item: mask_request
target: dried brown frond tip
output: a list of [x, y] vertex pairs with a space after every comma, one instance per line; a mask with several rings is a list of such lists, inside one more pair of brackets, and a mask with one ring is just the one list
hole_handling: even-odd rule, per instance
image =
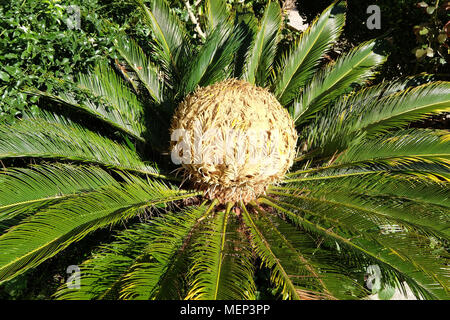
[[183, 166], [185, 175], [197, 189], [204, 191], [205, 196], [211, 199], [217, 198], [221, 203], [242, 201], [246, 203], [252, 201], [259, 195], [264, 193], [268, 185], [279, 182], [293, 163], [297, 138], [297, 134], [293, 121], [288, 113], [268, 90], [241, 80], [231, 79], [198, 90], [188, 96], [180, 104], [175, 112], [171, 126], [171, 141], [172, 161]]

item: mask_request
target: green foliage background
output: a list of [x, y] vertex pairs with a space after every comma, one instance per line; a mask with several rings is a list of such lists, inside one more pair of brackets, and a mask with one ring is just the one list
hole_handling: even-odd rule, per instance
[[[16, 1], [12, 0], [1, 0], [0, 9], [0, 121], [12, 122], [25, 107], [32, 108], [37, 99], [22, 92], [25, 87], [34, 87], [44, 90], [50, 90], [56, 84], [64, 80], [70, 83], [74, 75], [80, 72], [84, 72], [96, 62], [107, 59], [113, 53], [112, 44], [114, 37], [114, 29], [111, 25], [106, 28], [102, 22], [99, 13], [102, 7], [96, 0], [65, 0], [61, 1], [51, 0], [47, 1], [31, 0]], [[81, 29], [69, 29], [66, 21], [69, 17], [66, 7], [70, 5], [78, 5], [81, 9]]]

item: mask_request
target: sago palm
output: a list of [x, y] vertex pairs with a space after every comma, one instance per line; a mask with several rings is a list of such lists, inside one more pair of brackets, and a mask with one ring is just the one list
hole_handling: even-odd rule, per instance
[[[152, 33], [152, 51], [146, 55], [137, 43], [123, 35], [117, 35], [116, 48], [122, 58], [78, 77], [80, 92], [33, 92], [41, 97], [41, 111], [28, 114], [12, 125], [0, 125], [0, 158], [5, 165], [0, 174], [0, 282], [7, 281], [50, 258], [99, 228], [119, 228], [112, 243], [101, 243], [81, 265], [80, 289], [63, 286], [54, 294], [59, 299], [256, 299], [259, 288], [254, 275], [270, 269], [270, 281], [282, 299], [356, 299], [368, 296], [362, 276], [369, 266], [378, 266], [383, 286], [409, 287], [418, 298], [449, 299], [449, 273], [448, 250], [450, 218], [450, 135], [448, 131], [412, 128], [409, 123], [450, 109], [450, 82], [417, 84], [413, 78], [364, 87], [386, 58], [381, 40], [367, 41], [323, 67], [323, 58], [338, 38], [344, 25], [346, 4], [341, 0], [330, 5], [286, 51], [280, 48], [283, 14], [277, 2], [269, 2], [260, 21], [239, 18], [229, 13], [225, 1], [205, 1], [204, 40], [195, 42], [164, 0], [137, 3]], [[241, 140], [223, 135], [228, 128], [242, 133], [257, 128], [269, 139]], [[193, 137], [179, 134], [178, 128], [201, 137], [200, 150]], [[256, 152], [264, 154], [251, 163], [250, 154]]]

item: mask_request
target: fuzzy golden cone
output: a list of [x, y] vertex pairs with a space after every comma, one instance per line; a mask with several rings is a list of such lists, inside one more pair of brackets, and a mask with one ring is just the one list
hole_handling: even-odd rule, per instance
[[185, 176], [198, 189], [204, 191], [207, 198], [218, 199], [221, 203], [242, 201], [246, 203], [252, 201], [259, 195], [264, 193], [268, 185], [279, 182], [294, 162], [297, 134], [292, 118], [269, 91], [241, 80], [230, 79], [198, 90], [185, 98], [180, 104], [175, 112], [171, 126], [171, 149], [173, 162], [182, 164]]

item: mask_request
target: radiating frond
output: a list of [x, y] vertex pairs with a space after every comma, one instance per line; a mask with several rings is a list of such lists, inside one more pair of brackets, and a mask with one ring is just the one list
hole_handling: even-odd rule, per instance
[[365, 108], [358, 113], [354, 113], [351, 118], [359, 130], [363, 130], [371, 134], [393, 128], [403, 127], [409, 123], [426, 117], [432, 114], [443, 112], [450, 112], [450, 82], [432, 82], [434, 83], [425, 84], [418, 87], [407, 89], [390, 95], [368, 104]]
[[187, 249], [192, 233], [205, 215], [209, 213], [213, 206], [206, 207], [202, 205], [197, 207], [189, 207], [176, 213], [168, 212], [161, 216], [155, 217], [148, 223], [141, 223], [117, 234], [115, 241], [102, 247], [80, 266], [83, 280], [79, 289], [70, 289], [64, 284], [55, 295], [59, 299], [116, 299], [120, 297], [127, 299], [147, 299], [151, 298], [166, 299], [183, 299], [183, 280], [180, 275], [187, 270], [189, 262]]
[[353, 49], [347, 54], [337, 59], [336, 63], [328, 65], [325, 69], [317, 73], [309, 83], [303, 88], [299, 99], [295, 101], [291, 109], [291, 115], [298, 125], [308, 120], [317, 112], [329, 104], [340, 95], [346, 93], [353, 86], [361, 84], [375, 74], [374, 70], [386, 60], [381, 48], [381, 43], [376, 40], [366, 42]]
[[134, 138], [138, 141], [142, 142], [145, 140], [141, 136], [143, 129], [142, 125], [135, 121], [130, 121], [123, 117], [121, 113], [107, 104], [94, 102], [88, 96], [84, 97], [82, 101], [79, 101], [73, 93], [61, 92], [57, 95], [47, 92], [43, 92], [38, 90], [34, 90], [30, 93], [38, 96], [47, 98], [55, 102], [63, 104], [66, 107], [68, 107], [77, 112], [86, 114], [96, 119], [98, 119], [109, 126], [113, 129]]
[[283, 56], [281, 61], [277, 64], [277, 71], [275, 82], [274, 93], [283, 105], [287, 105], [291, 101], [300, 94], [300, 90], [312, 77], [315, 70], [324, 54], [328, 51], [333, 43], [338, 39], [345, 21], [345, 2], [341, 1], [337, 1], [324, 10], [324, 12], [316, 19], [311, 24], [306, 31], [302, 33], [301, 37], [292, 45], [288, 53]]
[[[395, 224], [401, 228], [424, 235], [430, 235], [443, 239], [450, 237], [450, 208], [445, 205], [423, 202], [418, 196], [404, 197], [372, 192], [364, 190], [364, 183], [353, 185], [354, 189], [343, 187], [342, 189], [339, 184], [340, 180], [328, 181], [321, 183], [304, 183], [300, 186], [306, 189], [299, 188], [298, 191], [274, 187], [273, 194], [285, 197], [297, 198], [306, 203], [324, 205], [338, 208], [338, 211], [356, 213], [362, 217], [367, 217], [368, 221], [373, 221], [381, 225]], [[448, 187], [443, 186], [441, 192], [449, 191]], [[414, 194], [413, 190], [410, 194]], [[353, 227], [350, 223], [349, 227]]]
[[182, 87], [179, 93], [183, 96], [192, 92], [199, 86], [203, 87], [225, 79], [231, 76], [233, 70], [230, 65], [239, 46], [243, 37], [242, 31], [237, 27], [232, 27], [227, 25], [223, 25], [208, 36], [205, 43], [201, 48], [197, 55], [190, 64], [189, 69], [181, 83]]
[[426, 117], [430, 115], [450, 110], [450, 100], [446, 97], [450, 96], [450, 87], [448, 82], [436, 82], [415, 87], [407, 86], [413, 79], [396, 81], [389, 83], [383, 83], [379, 85], [361, 90], [354, 94], [340, 98], [334, 105], [318, 115], [315, 120], [300, 132], [301, 139], [306, 142], [310, 149], [321, 148], [323, 154], [344, 149], [366, 134], [373, 135], [382, 133], [391, 129], [404, 127], [409, 123]]
[[162, 218], [155, 221], [152, 231], [152, 237], [142, 254], [136, 261], [124, 277], [120, 297], [124, 299], [183, 299], [185, 293], [184, 291], [186, 286], [185, 281], [181, 276], [187, 272], [190, 262], [190, 258], [187, 254], [188, 248], [192, 246], [191, 241], [192, 233], [196, 232], [199, 224], [210, 212], [214, 207], [214, 203], [209, 206], [203, 206], [188, 208], [174, 215], [167, 215]]
[[59, 202], [36, 213], [10, 229], [0, 237], [0, 249], [2, 253], [0, 257], [0, 282], [7, 280], [37, 265], [61, 251], [73, 242], [77, 241], [94, 230], [126, 220], [154, 206], [193, 196], [199, 193], [181, 191], [176, 188], [167, 186], [159, 182], [141, 179], [130, 175], [121, 175], [126, 181], [119, 186], [111, 186]]
[[0, 171], [0, 184], [1, 188], [0, 199], [0, 235], [6, 229], [16, 224], [28, 216], [38, 211], [42, 208], [69, 198], [77, 197], [81, 194], [92, 192], [107, 187], [120, 185], [112, 176], [100, 168], [92, 166], [78, 166], [58, 164], [51, 165], [37, 165], [30, 168], [10, 168]]
[[120, 288], [120, 284], [124, 275], [128, 272], [131, 266], [135, 263], [136, 259], [142, 255], [143, 251], [149, 244], [152, 239], [152, 225], [149, 223], [140, 223], [131, 226], [115, 235], [115, 241], [101, 246], [94, 252], [90, 258], [79, 265], [82, 280], [79, 288], [70, 288], [65, 284], [59, 287], [53, 296], [57, 299], [64, 300], [80, 300], [109, 299], [118, 298]]
[[185, 35], [186, 33], [185, 29], [178, 17], [173, 13], [165, 0], [150, 0], [148, 8], [143, 0], [135, 0], [143, 12], [143, 15], [145, 19], [152, 31], [154, 39], [157, 45], [155, 49], [156, 52], [164, 69], [170, 72], [183, 72], [180, 70], [176, 70], [178, 56], [180, 52], [179, 50], [187, 39]]
[[412, 77], [407, 79], [389, 82], [384, 82], [374, 86], [368, 87], [341, 97], [333, 104], [321, 112], [319, 112], [313, 120], [300, 130], [299, 137], [309, 149], [306, 150], [315, 150], [320, 149], [321, 154], [330, 155], [337, 151], [342, 151], [365, 134], [358, 125], [356, 120], [361, 113], [365, 112], [367, 106], [375, 103], [382, 98], [406, 89], [421, 79], [416, 77]]
[[0, 126], [0, 159], [18, 157], [32, 157], [58, 160], [59, 159], [92, 163], [113, 168], [135, 171], [151, 175], [159, 176], [157, 169], [143, 162], [137, 153], [125, 146], [87, 129], [69, 120], [59, 116], [43, 113], [41, 117], [24, 119], [15, 123], [14, 125], [4, 124]]
[[126, 86], [124, 81], [120, 78], [115, 73], [111, 68], [105, 65], [97, 65], [92, 74], [79, 74], [79, 87], [86, 90], [94, 96], [105, 100], [112, 110], [110, 112], [115, 113], [117, 117], [121, 118], [124, 124], [133, 128], [139, 134], [143, 131], [142, 124], [142, 119], [143, 107], [133, 92]]
[[[399, 232], [381, 232], [380, 228], [375, 235], [367, 236], [367, 232], [362, 232], [370, 223], [363, 221], [368, 220], [354, 215], [355, 222], [352, 228], [347, 229], [338, 223], [347, 216], [331, 204], [325, 207], [326, 202], [323, 198], [321, 207], [312, 207], [301, 199], [297, 200], [294, 205], [286, 204], [275, 199], [261, 199], [261, 202], [274, 208], [281, 214], [300, 227], [323, 238], [322, 242], [335, 247], [337, 242], [341, 251], [341, 259], [345, 256], [344, 251], [351, 255], [351, 260], [356, 263], [359, 259], [362, 268], [371, 264], [376, 264], [382, 269], [385, 280], [401, 287], [404, 280], [411, 288], [416, 296], [432, 298], [443, 298], [448, 296], [449, 284], [449, 268], [445, 266], [449, 255], [444, 251], [438, 251], [434, 250], [430, 239], [416, 234], [403, 231]], [[336, 225], [327, 225], [314, 220], [314, 216], [321, 217], [331, 213], [335, 214], [334, 218]], [[294, 199], [290, 195], [283, 199]], [[413, 246], [408, 250], [408, 243]]]
[[205, 0], [205, 15], [207, 19], [207, 27], [208, 33], [212, 33], [215, 29], [223, 24], [227, 23], [229, 15], [228, 11], [226, 6], [227, 4], [225, 0]]
[[[330, 265], [330, 260], [333, 259], [332, 253], [316, 246], [316, 239], [303, 230], [299, 229], [275, 215], [274, 216], [254, 203], [255, 213], [244, 217], [254, 230], [250, 237], [255, 241], [256, 251], [266, 265], [272, 269], [271, 280], [283, 289], [283, 299], [315, 299], [313, 300], [344, 298], [362, 296], [364, 289], [342, 272], [342, 267], [338, 261]], [[349, 286], [353, 288], [352, 293], [346, 292]]]
[[130, 39], [125, 36], [122, 36], [114, 41], [116, 48], [122, 57], [137, 75], [147, 90], [149, 94], [156, 103], [162, 102], [163, 98], [163, 82], [159, 73], [160, 71], [154, 66], [150, 60], [139, 46], [134, 40]]
[[[450, 181], [449, 148], [448, 132], [443, 130], [411, 129], [389, 133], [379, 137], [359, 140], [344, 152], [337, 156], [332, 164], [292, 172], [287, 175], [289, 178], [313, 180], [317, 178], [326, 177], [360, 176], [377, 173], [390, 173], [410, 175], [426, 179], [442, 181]], [[287, 178], [288, 182], [293, 180]]]
[[306, 190], [310, 191], [314, 188], [320, 188], [323, 184], [327, 185], [334, 186], [338, 189], [352, 191], [356, 193], [364, 193], [369, 195], [382, 196], [389, 196], [409, 200], [414, 200], [423, 203], [428, 203], [446, 207], [450, 207], [449, 182], [442, 181], [438, 179], [427, 179], [426, 175], [404, 175], [400, 172], [394, 171], [390, 172], [386, 170], [368, 170], [357, 170], [346, 172], [343, 170], [327, 170], [285, 181], [285, 186], [272, 186], [276, 189], [293, 191]]
[[[253, 249], [262, 260], [264, 264], [272, 270], [271, 281], [282, 289], [283, 297], [291, 299], [299, 299], [299, 296], [297, 292], [293, 281], [290, 277], [281, 260], [281, 252], [273, 252], [279, 248], [279, 246], [272, 246], [271, 239], [267, 239], [267, 236], [261, 228], [268, 232], [276, 232], [276, 230], [271, 229], [265, 225], [268, 222], [262, 223], [259, 218], [258, 220], [249, 213], [244, 205], [242, 203], [241, 208], [243, 211], [243, 220], [250, 231], [250, 238], [252, 242]], [[292, 259], [292, 252], [288, 252], [284, 257], [288, 256], [286, 260]]]
[[389, 133], [373, 139], [366, 139], [357, 144], [353, 145], [336, 159], [335, 165], [339, 165], [374, 160], [372, 161], [380, 163], [385, 162], [389, 164], [398, 164], [412, 162], [417, 159], [418, 160], [433, 162], [434, 161], [449, 165], [450, 163], [450, 135], [448, 131], [440, 130], [414, 129], [409, 130], [401, 130], [393, 133]]
[[201, 235], [195, 240], [192, 257], [194, 262], [190, 270], [189, 277], [192, 279], [190, 285], [190, 290], [185, 299], [198, 299], [202, 300], [219, 299], [254, 299], [255, 291], [255, 286], [253, 278], [254, 268], [252, 262], [252, 254], [250, 245], [244, 231], [236, 217], [230, 213], [230, 205], [226, 211], [219, 212], [204, 223], [201, 231]]
[[267, 81], [270, 69], [271, 69], [276, 51], [276, 47], [278, 40], [278, 35], [281, 23], [281, 9], [278, 3], [269, 1], [255, 37], [250, 50], [249, 51], [246, 58], [246, 64], [243, 79], [251, 83], [264, 87]]

